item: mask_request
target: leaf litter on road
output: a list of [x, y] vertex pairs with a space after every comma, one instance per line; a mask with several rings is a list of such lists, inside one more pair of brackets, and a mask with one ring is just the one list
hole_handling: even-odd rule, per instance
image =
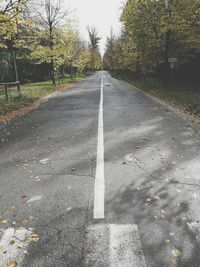
[[69, 208], [65, 208], [65, 211], [66, 213], [72, 211], [72, 207], [67, 207]]
[[36, 176], [35, 179], [36, 182], [40, 182], [41, 180], [42, 179], [38, 176]]
[[28, 241], [31, 242], [35, 242], [39, 241], [39, 235], [37, 234], [32, 234], [29, 238], [28, 236]]
[[176, 257], [180, 257], [182, 253], [181, 252], [179, 249], [173, 249], [171, 253], [172, 253], [172, 256], [178, 258]]
[[9, 221], [5, 219], [0, 222], [3, 224], [7, 224], [8, 222]]
[[9, 261], [7, 264], [7, 267], [13, 267], [17, 266], [17, 262], [15, 261], [11, 261], [13, 260]]

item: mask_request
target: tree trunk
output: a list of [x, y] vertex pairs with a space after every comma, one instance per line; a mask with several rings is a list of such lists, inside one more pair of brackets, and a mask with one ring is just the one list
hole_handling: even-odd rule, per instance
[[[12, 50], [13, 60], [14, 66], [15, 78], [18, 83], [19, 80], [18, 71], [16, 61], [16, 53], [14, 49]], [[18, 89], [18, 93], [20, 93], [20, 84], [18, 84], [17, 89]]]
[[53, 37], [52, 33], [53, 31], [51, 23], [50, 25], [49, 31], [50, 43], [51, 57], [50, 70], [50, 74], [52, 82], [53, 85], [56, 86], [55, 74], [54, 65], [54, 61], [52, 53], [53, 51]]
[[164, 81], [166, 86], [170, 85], [169, 84], [169, 75], [170, 77], [169, 70], [169, 64], [168, 59], [169, 59], [170, 43], [170, 37], [171, 33], [172, 32], [168, 31], [166, 33], [165, 47], [164, 58], [164, 74], [163, 72], [164, 77]]
[[56, 86], [55, 73], [54, 66], [54, 62], [53, 57], [51, 57], [50, 70], [50, 74], [52, 82], [53, 85]]

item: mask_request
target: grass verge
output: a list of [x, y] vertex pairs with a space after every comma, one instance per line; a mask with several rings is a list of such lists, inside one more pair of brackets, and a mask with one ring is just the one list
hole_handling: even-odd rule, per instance
[[6, 100], [3, 88], [0, 88], [0, 121], [2, 121], [7, 120], [6, 115], [9, 119], [11, 113], [23, 109], [24, 111], [29, 108], [35, 103], [44, 97], [54, 92], [61, 90], [66, 89], [74, 83], [80, 80], [85, 77], [81, 76], [83, 77], [77, 77], [73, 79], [69, 77], [64, 77], [63, 82], [59, 84], [59, 81], [57, 81], [57, 87], [53, 86], [51, 80], [47, 81], [27, 84], [21, 86], [21, 97], [18, 96], [18, 93], [16, 87], [10, 88], [8, 90], [9, 98], [7, 102]]
[[167, 86], [162, 83], [158, 79], [149, 77], [141, 80], [135, 80], [129, 76], [122, 75], [118, 75], [114, 77], [116, 77], [126, 81], [132, 85], [162, 100], [177, 108], [182, 111], [188, 115], [192, 115], [194, 119], [197, 119], [199, 123], [200, 121], [200, 86], [188, 84], [173, 83], [173, 84]]

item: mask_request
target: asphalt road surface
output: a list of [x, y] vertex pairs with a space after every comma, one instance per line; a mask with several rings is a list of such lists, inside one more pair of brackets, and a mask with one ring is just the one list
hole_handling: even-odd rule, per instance
[[71, 90], [64, 91], [50, 98], [38, 108], [19, 118], [0, 126], [0, 266], [43, 267], [87, 266], [136, 267], [200, 267], [200, 152], [200, 128], [189, 120], [172, 109], [122, 81], [113, 78], [106, 72], [102, 71], [76, 84]]

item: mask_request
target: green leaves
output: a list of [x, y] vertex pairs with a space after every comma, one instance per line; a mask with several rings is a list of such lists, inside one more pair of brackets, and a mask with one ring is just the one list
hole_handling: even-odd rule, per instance
[[[167, 8], [164, 0], [128, 0], [123, 9], [121, 16], [121, 21], [123, 24], [123, 30], [121, 36], [118, 40], [115, 40], [115, 51], [111, 54], [107, 46], [106, 55], [106, 64], [110, 66], [111, 62], [116, 68], [116, 63], [120, 69], [121, 68], [128, 69], [132, 71], [137, 71], [139, 69], [144, 73], [153, 71], [164, 62], [168, 64], [168, 58], [173, 56], [178, 58], [180, 64], [184, 63], [186, 60], [190, 60], [191, 56], [200, 52], [200, 4], [199, 0], [171, 0]], [[109, 41], [108, 39], [107, 45], [109, 45]]]

